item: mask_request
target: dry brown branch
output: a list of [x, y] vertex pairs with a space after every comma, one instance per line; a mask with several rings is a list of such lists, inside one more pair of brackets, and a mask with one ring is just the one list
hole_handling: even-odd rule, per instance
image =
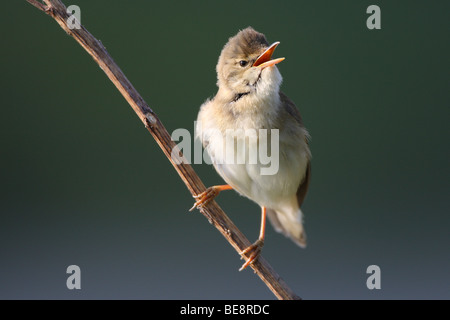
[[[69, 16], [66, 8], [60, 0], [43, 0], [44, 3], [34, 0], [26, 1], [50, 16], [91, 55], [125, 98], [171, 162], [192, 195], [197, 195], [206, 189], [203, 183], [190, 165], [185, 163], [176, 164], [171, 157], [172, 149], [177, 148], [170, 135], [151, 108], [147, 104], [126, 77], [114, 61], [100, 41], [95, 38], [81, 25], [81, 29], [70, 29], [67, 23]], [[214, 200], [199, 210], [210, 223], [216, 227], [238, 253], [251, 244], [217, 204]], [[300, 299], [286, 284], [264, 258], [260, 256], [256, 262], [251, 265], [254, 271], [274, 294], [279, 299]]]

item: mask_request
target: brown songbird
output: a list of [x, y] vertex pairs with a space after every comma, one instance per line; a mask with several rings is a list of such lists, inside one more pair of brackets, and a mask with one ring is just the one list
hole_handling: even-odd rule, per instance
[[214, 99], [209, 99], [201, 106], [197, 121], [196, 132], [217, 171], [227, 184], [210, 187], [204, 192], [196, 196], [196, 201], [192, 209], [203, 206], [217, 196], [220, 191], [233, 189], [257, 203], [262, 209], [260, 234], [258, 240], [239, 254], [248, 258], [240, 270], [245, 268], [256, 260], [264, 243], [266, 214], [276, 230], [291, 238], [295, 243], [302, 247], [306, 247], [306, 237], [302, 223], [303, 215], [300, 208], [306, 195], [310, 179], [310, 163], [311, 155], [308, 143], [309, 136], [296, 105], [280, 90], [282, 78], [277, 66], [284, 58], [272, 59], [272, 55], [279, 42], [269, 45], [264, 35], [248, 27], [230, 39], [222, 50], [217, 66], [218, 91]]

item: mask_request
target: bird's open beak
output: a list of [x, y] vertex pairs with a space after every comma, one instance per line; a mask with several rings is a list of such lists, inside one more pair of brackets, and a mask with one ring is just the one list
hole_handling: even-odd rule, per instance
[[281, 42], [275, 42], [266, 49], [256, 60], [253, 65], [253, 67], [258, 67], [262, 69], [267, 67], [272, 66], [284, 60], [286, 58], [279, 58], [271, 60], [272, 55], [275, 49], [279, 44]]

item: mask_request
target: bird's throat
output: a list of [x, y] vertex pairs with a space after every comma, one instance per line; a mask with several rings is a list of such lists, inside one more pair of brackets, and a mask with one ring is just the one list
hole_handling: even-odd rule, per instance
[[236, 102], [242, 98], [243, 97], [251, 93], [250, 92], [249, 90], [248, 92], [240, 93], [236, 94], [232, 101], [232, 102]]

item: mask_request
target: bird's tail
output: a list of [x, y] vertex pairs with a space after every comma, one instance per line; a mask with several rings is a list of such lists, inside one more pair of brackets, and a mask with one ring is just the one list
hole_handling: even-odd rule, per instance
[[306, 246], [306, 234], [303, 227], [302, 220], [302, 212], [300, 209], [296, 210], [282, 210], [284, 211], [277, 210], [267, 209], [267, 215], [269, 219], [274, 227], [276, 231], [280, 232], [289, 237], [298, 245], [303, 248], [307, 247]]

